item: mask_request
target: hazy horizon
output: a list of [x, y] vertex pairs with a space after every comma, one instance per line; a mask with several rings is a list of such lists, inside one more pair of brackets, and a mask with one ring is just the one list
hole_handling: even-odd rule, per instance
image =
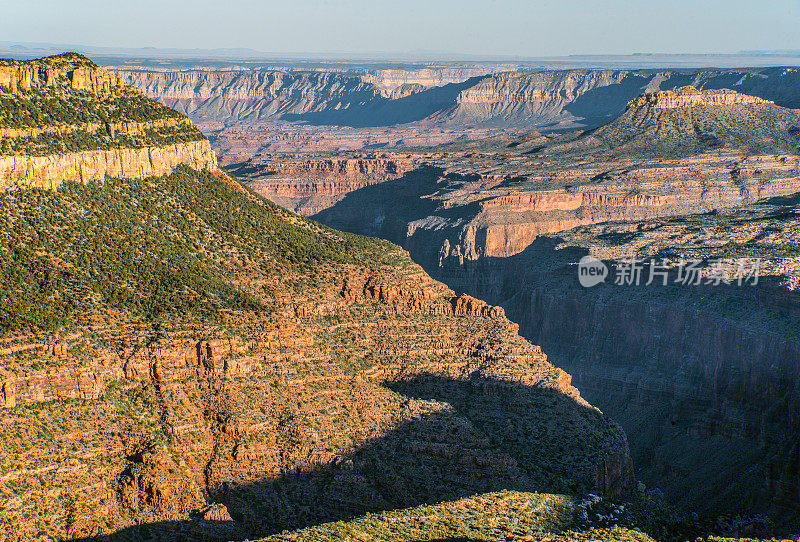
[[131, 3], [78, 0], [67, 3], [54, 0], [31, 0], [6, 6], [1, 26], [5, 42], [82, 44], [87, 47], [193, 49], [251, 49], [262, 54], [399, 56], [410, 55], [525, 58], [601, 55], [615, 56], [638, 54], [737, 54], [750, 51], [791, 51], [800, 49], [800, 0], [777, 0], [763, 6], [741, 0], [704, 2], [703, 9], [698, 11], [696, 2], [677, 0], [669, 4], [645, 5], [627, 0], [602, 3], [592, 0], [574, 0], [566, 2], [507, 0], [440, 0], [434, 4], [413, 0], [401, 4], [380, 0], [296, 0], [292, 3], [234, 0], [226, 4], [205, 0], [143, 1]]

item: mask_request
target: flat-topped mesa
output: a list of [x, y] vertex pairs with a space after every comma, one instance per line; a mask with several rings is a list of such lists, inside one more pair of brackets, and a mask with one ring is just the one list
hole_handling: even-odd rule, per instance
[[216, 157], [207, 139], [185, 116], [148, 98], [140, 91], [125, 84], [122, 80], [83, 56], [73, 53], [27, 61], [0, 59], [0, 190], [16, 187], [57, 188], [63, 181], [84, 182], [104, 179], [106, 175], [137, 178], [165, 175], [181, 164], [197, 169], [217, 170]]
[[717, 89], [699, 90], [691, 86], [686, 86], [673, 90], [664, 90], [652, 93], [645, 93], [628, 103], [626, 110], [636, 107], [648, 106], [658, 109], [675, 109], [700, 105], [708, 105], [712, 106], [740, 104], [774, 104], [774, 102], [749, 95], [739, 93], [729, 89]]
[[108, 93], [114, 88], [125, 85], [117, 76], [109, 72], [106, 68], [96, 65], [89, 59], [76, 53], [64, 53], [56, 56], [33, 60], [21, 61], [4, 59], [0, 61], [0, 86], [14, 93], [28, 91], [39, 88], [47, 88], [62, 87], [80, 91], [87, 91], [98, 95]]

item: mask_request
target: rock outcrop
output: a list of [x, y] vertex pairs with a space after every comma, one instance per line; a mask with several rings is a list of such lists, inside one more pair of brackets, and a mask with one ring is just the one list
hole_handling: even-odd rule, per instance
[[12, 92], [27, 91], [38, 88], [54, 88], [66, 85], [72, 90], [89, 92], [99, 96], [110, 93], [114, 88], [120, 87], [124, 84], [115, 74], [111, 73], [105, 68], [95, 65], [82, 56], [74, 53], [67, 53], [34, 62], [24, 62], [4, 60], [0, 60], [0, 87], [4, 87]]
[[183, 164], [196, 169], [217, 170], [217, 165], [215, 155], [208, 141], [204, 140], [157, 147], [147, 147], [139, 149], [124, 148], [105, 150], [88, 151], [46, 156], [0, 156], [0, 190], [18, 187], [31, 188], [56, 188], [66, 181], [77, 182], [102, 181], [106, 175], [117, 177], [140, 178], [170, 174], [177, 165]]
[[81, 55], [66, 53], [58, 56], [30, 61], [0, 60], [0, 98], [6, 106], [21, 98], [26, 98], [26, 106], [20, 109], [6, 108], [0, 122], [0, 191], [15, 187], [30, 188], [56, 188], [65, 181], [86, 182], [103, 179], [107, 176], [139, 178], [169, 174], [180, 164], [197, 169], [217, 170], [215, 154], [206, 138], [194, 127], [189, 119], [150, 101], [138, 91], [125, 85], [120, 79]]
[[627, 109], [644, 106], [659, 109], [674, 109], [691, 107], [701, 105], [709, 105], [714, 106], [740, 104], [770, 104], [774, 102], [727, 89], [719, 89], [699, 90], [691, 86], [686, 86], [673, 90], [667, 90], [644, 94], [629, 103]]
[[413, 70], [405, 69], [384, 69], [370, 71], [364, 75], [364, 79], [384, 89], [386, 93], [394, 97], [401, 97], [397, 91], [403, 87], [416, 86], [418, 91], [428, 88], [463, 82], [469, 79], [488, 75], [502, 71], [508, 71], [509, 67], [499, 66], [491, 66], [489, 67], [455, 68], [433, 67]]

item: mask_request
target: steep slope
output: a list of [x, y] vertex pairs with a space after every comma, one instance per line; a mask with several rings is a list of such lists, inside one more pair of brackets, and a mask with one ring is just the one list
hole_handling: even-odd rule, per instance
[[5, 189], [11, 186], [54, 187], [63, 180], [82, 181], [103, 179], [105, 175], [136, 177], [169, 174], [178, 163], [198, 168], [216, 168], [216, 159], [205, 136], [180, 114], [148, 99], [140, 92], [123, 84], [118, 78], [81, 55], [66, 53], [58, 56], [29, 61], [0, 60], [0, 188]]
[[[332, 232], [288, 215], [216, 178], [179, 168], [170, 178], [63, 186], [56, 192], [18, 192], [6, 197], [4, 220], [13, 226], [5, 240], [4, 289], [15, 294], [5, 307], [4, 397], [4, 522], [7, 538], [89, 533], [144, 523], [188, 520], [190, 513], [205, 506], [204, 494], [227, 505], [239, 528], [255, 534], [363, 513], [503, 488], [568, 492], [598, 489], [613, 494], [631, 482], [624, 435], [614, 425], [580, 399], [566, 374], [548, 364], [540, 350], [522, 341], [500, 310], [466, 297], [457, 298], [385, 244]], [[150, 525], [155, 531], [195, 528], [189, 523]], [[63, 223], [66, 208], [83, 222], [73, 227]]]
[[[22, 182], [0, 196], [0, 279], [4, 293], [0, 306], [0, 404], [3, 408], [0, 465], [0, 535], [5, 540], [100, 539], [112, 533], [118, 539], [232, 540], [354, 517], [369, 512], [455, 500], [474, 494], [504, 489], [581, 494], [591, 490], [610, 496], [623, 494], [634, 481], [624, 432], [581, 398], [567, 374], [548, 363], [540, 349], [524, 341], [500, 308], [454, 292], [431, 279], [401, 250], [387, 242], [337, 232], [276, 207], [215, 168], [198, 171], [180, 163], [168, 176], [58, 182], [55, 189], [36, 188], [37, 181]], [[20, 112], [28, 94], [11, 91]], [[102, 97], [81, 106], [101, 107]]]
[[[673, 501], [700, 514], [768, 512], [787, 534], [800, 523], [796, 422], [800, 359], [798, 347], [797, 197], [800, 169], [793, 137], [796, 113], [739, 93], [681, 90], [635, 99], [620, 120], [588, 133], [465, 142], [424, 150], [429, 165], [397, 179], [358, 189], [314, 217], [336, 228], [381, 236], [402, 245], [429, 273], [455, 289], [503, 306], [525, 334], [578, 377], [594, 401], [623, 422], [647, 486], [661, 487]], [[612, 279], [630, 258], [655, 258], [670, 269], [669, 285], [580, 287], [577, 264], [589, 252], [605, 260]], [[704, 283], [721, 261], [729, 267], [743, 259], [761, 259], [761, 281], [754, 285]], [[704, 280], [697, 287], [674, 283], [681, 259], [700, 261]], [[695, 130], [675, 132], [676, 138], [658, 136], [686, 119], [704, 120]], [[724, 144], [709, 152], [698, 135], [713, 134]], [[648, 265], [641, 265], [642, 283], [647, 280]], [[622, 138], [620, 125], [631, 128]]]

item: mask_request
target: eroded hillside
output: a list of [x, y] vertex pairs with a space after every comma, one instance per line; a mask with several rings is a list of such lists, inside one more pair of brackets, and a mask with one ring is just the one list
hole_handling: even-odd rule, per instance
[[[473, 494], [501, 490], [620, 495], [635, 482], [626, 439], [620, 428], [581, 398], [569, 375], [548, 363], [541, 350], [522, 339], [501, 308], [455, 293], [426, 275], [401, 249], [387, 242], [338, 232], [279, 208], [216, 168], [211, 154], [205, 171], [189, 160], [170, 168], [170, 175], [150, 176], [145, 168], [128, 177], [53, 177], [51, 184], [39, 182], [36, 161], [28, 175], [0, 197], [0, 280], [4, 294], [0, 304], [0, 388], [3, 411], [0, 463], [0, 532], [5, 540], [103, 539], [230, 540], [269, 534], [390, 509], [456, 500]], [[101, 118], [119, 102], [112, 79], [99, 78], [99, 96], [74, 95], [83, 59], [70, 56], [14, 66], [14, 82], [4, 94], [12, 104], [11, 124], [33, 111], [37, 130], [58, 125], [56, 144], [67, 144], [79, 125], [74, 117], [53, 124], [35, 113], [54, 111], [53, 100], [62, 99]], [[82, 168], [94, 164], [92, 152], [130, 151], [124, 144], [114, 149], [45, 155], [51, 162], [69, 156]], [[112, 145], [103, 129], [87, 133], [88, 145]], [[53, 79], [42, 66], [65, 61], [68, 68]], [[31, 81], [52, 82], [57, 86], [39, 92]], [[87, 64], [91, 77], [103, 72]]]
[[[799, 521], [796, 440], [798, 366], [797, 260], [798, 112], [738, 93], [685, 89], [646, 95], [631, 101], [624, 115], [596, 130], [549, 136], [533, 133], [521, 138], [498, 138], [409, 151], [408, 156], [423, 161], [417, 170], [349, 192], [314, 217], [336, 228], [384, 237], [402, 245], [430, 273], [455, 289], [503, 306], [524, 334], [580, 379], [594, 402], [619, 419], [630, 436], [636, 462], [648, 487], [661, 487], [673, 502], [702, 515], [765, 511], [788, 533]], [[642, 287], [611, 284], [629, 258], [654, 259], [669, 269], [668, 286], [644, 286], [650, 267], [641, 263]], [[755, 285], [707, 281], [721, 261], [729, 267], [758, 260], [761, 280]], [[590, 252], [607, 262], [610, 284], [588, 289], [579, 284], [577, 263]], [[697, 259], [703, 274], [698, 285], [675, 283], [682, 264]], [[298, 204], [309, 208], [322, 199], [304, 198]], [[268, 194], [261, 178], [251, 186]]]
[[[211, 502], [223, 502], [236, 522], [225, 524], [238, 532], [257, 534], [375, 511], [505, 488], [557, 492], [620, 491], [632, 481], [624, 434], [612, 423], [580, 398], [568, 375], [548, 364], [541, 351], [522, 340], [500, 309], [452, 292], [429, 278], [401, 252], [387, 244], [331, 231], [279, 210], [227, 180], [181, 168], [168, 178], [63, 186], [56, 192], [13, 193], [3, 209], [10, 231], [4, 243], [6, 290], [19, 292], [4, 314], [27, 307], [23, 320], [5, 320], [4, 371], [4, 529], [8, 539], [98, 533], [144, 522], [157, 530], [205, 528], [187, 520]], [[60, 207], [87, 218], [82, 228], [60, 228]], [[32, 277], [13, 270], [22, 256], [37, 261]], [[114, 214], [93, 206], [120, 191], [125, 196], [109, 204]], [[130, 236], [108, 224], [126, 215]], [[148, 271], [147, 258], [164, 258], [165, 265]], [[165, 236], [153, 239], [136, 235], [138, 227]], [[130, 257], [106, 254], [116, 248]]]

